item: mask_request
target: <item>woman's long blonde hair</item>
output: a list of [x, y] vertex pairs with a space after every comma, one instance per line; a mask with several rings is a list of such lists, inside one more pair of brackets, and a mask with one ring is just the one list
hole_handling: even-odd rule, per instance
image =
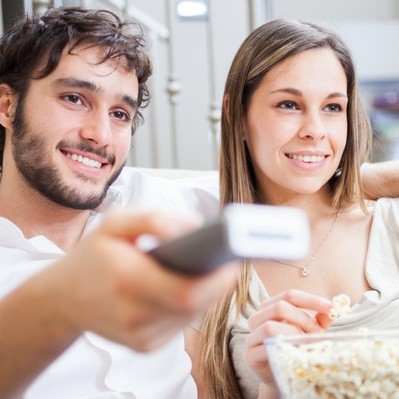
[[[313, 23], [282, 19], [269, 22], [259, 27], [247, 37], [237, 52], [230, 68], [225, 86], [221, 125], [220, 192], [222, 206], [230, 202], [249, 203], [259, 203], [257, 192], [257, 184], [250, 158], [245, 146], [243, 128], [250, 99], [263, 77], [274, 67], [288, 58], [305, 51], [318, 48], [328, 48], [332, 50], [343, 67], [347, 81], [348, 106], [347, 111], [347, 143], [340, 164], [341, 172], [339, 176], [334, 175], [329, 182], [332, 194], [332, 203], [335, 209], [339, 208], [342, 202], [357, 200], [365, 211], [360, 178], [360, 165], [367, 160], [371, 146], [372, 132], [368, 118], [359, 95], [359, 87], [353, 62], [348, 48], [334, 33], [323, 27]], [[228, 293], [203, 319], [201, 340], [203, 373], [210, 386], [212, 398], [219, 399], [235, 399], [241, 397], [229, 351], [229, 343], [228, 318], [234, 301], [238, 313], [245, 314], [246, 306], [251, 300], [249, 289], [252, 268], [244, 263], [240, 277], [234, 291]]]

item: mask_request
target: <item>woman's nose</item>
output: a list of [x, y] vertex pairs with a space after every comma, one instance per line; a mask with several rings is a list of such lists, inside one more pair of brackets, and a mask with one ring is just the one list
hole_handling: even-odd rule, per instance
[[316, 139], [314, 140], [320, 139], [326, 136], [327, 131], [322, 119], [322, 115], [316, 111], [310, 111], [304, 115], [303, 123], [300, 130], [299, 134], [301, 138], [310, 139]]

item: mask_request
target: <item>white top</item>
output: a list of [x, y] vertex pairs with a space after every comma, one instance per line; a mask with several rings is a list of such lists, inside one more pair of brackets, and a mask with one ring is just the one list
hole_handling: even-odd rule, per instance
[[[85, 333], [41, 374], [20, 398], [27, 399], [120, 399], [124, 398], [147, 399], [185, 399], [198, 398], [195, 384], [190, 374], [191, 362], [184, 348], [183, 334], [179, 334], [167, 344], [153, 352], [142, 354], [102, 338], [92, 333]], [[200, 188], [193, 190], [189, 185], [195, 185], [195, 179], [190, 182], [182, 182], [180, 190], [172, 181], [146, 175], [132, 168], [125, 168], [121, 175], [110, 188], [99, 212], [93, 212], [86, 228], [92, 229], [98, 222], [102, 212], [113, 207], [125, 207], [130, 206], [142, 210], [161, 209], [179, 212], [193, 212], [202, 210], [200, 204], [205, 203], [211, 214], [218, 208], [214, 177], [210, 178], [209, 193], [202, 177], [199, 182]], [[43, 235], [26, 239], [18, 227], [5, 218], [0, 218], [0, 299], [31, 276], [43, 269], [65, 253]]]
[[[334, 322], [328, 331], [340, 331], [356, 329], [362, 327], [380, 329], [392, 329], [399, 328], [399, 199], [388, 199], [384, 198], [376, 201], [370, 236], [365, 270], [367, 281], [372, 289], [363, 293], [359, 302], [352, 307], [352, 313]], [[253, 271], [250, 286], [250, 290], [254, 305], [248, 304], [248, 314], [245, 318], [242, 314], [239, 319], [235, 321], [235, 309], [232, 309], [231, 316], [229, 321], [230, 339], [229, 347], [238, 381], [245, 399], [257, 399], [259, 382], [257, 378], [244, 363], [243, 358], [246, 337], [248, 333], [248, 317], [254, 313], [259, 305], [270, 296], [256, 272]]]

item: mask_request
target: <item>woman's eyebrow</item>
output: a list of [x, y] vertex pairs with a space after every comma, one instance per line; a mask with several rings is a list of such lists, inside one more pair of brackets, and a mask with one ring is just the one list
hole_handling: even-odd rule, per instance
[[339, 92], [335, 92], [330, 94], [326, 97], [328, 98], [332, 98], [341, 97], [347, 99], [348, 97], [348, 95], [344, 93]]
[[[274, 90], [270, 92], [271, 94], [280, 93], [284, 93], [291, 94], [297, 96], [303, 96], [303, 92], [297, 89], [289, 87], [285, 88], [283, 88]], [[348, 97], [346, 93], [336, 92], [332, 92], [334, 93], [330, 93], [326, 98], [335, 98], [339, 97], [346, 98], [347, 100]]]
[[299, 90], [294, 88], [288, 87], [287, 88], [283, 88], [274, 90], [270, 92], [271, 94], [278, 93], [285, 93], [292, 94], [298, 96], [303, 96], [303, 93]]

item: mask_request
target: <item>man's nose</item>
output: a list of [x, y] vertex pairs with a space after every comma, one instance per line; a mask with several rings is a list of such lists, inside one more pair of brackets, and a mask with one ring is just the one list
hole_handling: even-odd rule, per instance
[[106, 147], [111, 143], [112, 139], [112, 132], [110, 124], [110, 117], [108, 112], [101, 111], [97, 111], [89, 114], [83, 123], [80, 130], [80, 135], [83, 139], [91, 142], [95, 144], [100, 147]]

